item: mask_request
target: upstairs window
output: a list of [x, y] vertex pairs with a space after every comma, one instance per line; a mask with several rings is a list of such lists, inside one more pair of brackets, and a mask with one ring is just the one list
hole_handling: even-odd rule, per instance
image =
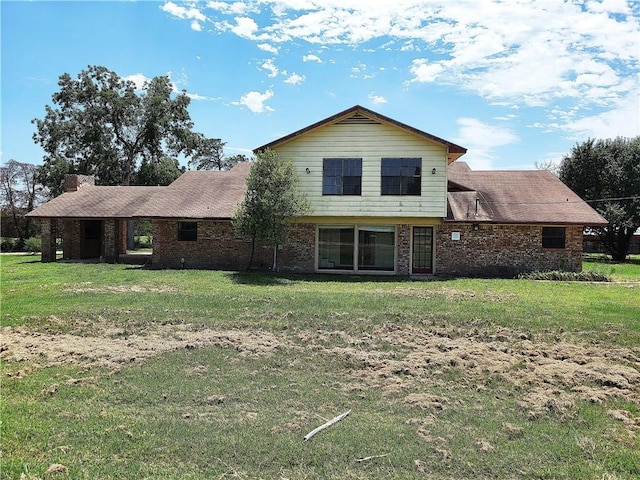
[[542, 248], [565, 249], [565, 227], [542, 227]]
[[323, 195], [361, 195], [362, 175], [362, 158], [325, 158], [323, 161]]
[[382, 158], [381, 163], [381, 195], [413, 195], [420, 196], [421, 192], [422, 158]]
[[182, 221], [178, 223], [178, 241], [197, 241], [197, 222], [190, 222]]

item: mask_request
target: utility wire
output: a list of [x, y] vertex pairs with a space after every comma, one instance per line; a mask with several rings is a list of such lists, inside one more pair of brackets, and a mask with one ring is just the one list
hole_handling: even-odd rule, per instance
[[640, 199], [640, 195], [636, 196], [622, 197], [615, 197], [591, 200], [587, 200], [569, 201], [568, 199], [565, 201], [539, 202], [507, 202], [503, 203], [499, 202], [493, 202], [478, 198], [479, 203], [487, 205], [495, 205], [499, 206], [504, 205], [538, 205], [577, 204], [585, 202], [590, 203], [612, 201], [631, 200]]

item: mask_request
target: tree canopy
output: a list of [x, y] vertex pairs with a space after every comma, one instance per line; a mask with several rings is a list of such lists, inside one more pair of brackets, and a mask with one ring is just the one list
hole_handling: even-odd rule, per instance
[[101, 185], [129, 185], [135, 178], [141, 165], [166, 164], [166, 157], [175, 160], [181, 155], [189, 156], [205, 147], [206, 136], [192, 132], [193, 124], [187, 109], [191, 99], [183, 92], [176, 94], [168, 76], [158, 76], [145, 83], [141, 90], [137, 90], [135, 84], [102, 66], [90, 66], [73, 79], [67, 72], [60, 76], [58, 84], [61, 89], [52, 95], [53, 106], [46, 105], [44, 118], [32, 120], [37, 130], [33, 137], [34, 141], [42, 146], [45, 153], [40, 174], [41, 183], [49, 187], [54, 196], [62, 193], [62, 181], [66, 173], [94, 174]]
[[229, 156], [224, 154], [224, 147], [226, 143], [219, 139], [211, 138], [206, 138], [200, 134], [196, 134], [196, 143], [197, 147], [193, 153], [192, 157], [189, 161], [189, 166], [193, 167], [197, 170], [229, 170], [237, 163], [243, 161], [249, 161], [249, 158], [241, 154]]
[[29, 238], [35, 234], [35, 228], [30, 218], [24, 216], [44, 200], [47, 192], [37, 181], [39, 167], [35, 165], [16, 161], [12, 159], [0, 168], [0, 199], [3, 217], [11, 219], [13, 229], [18, 238], [18, 248], [22, 247], [26, 238]]
[[570, 153], [563, 158], [559, 170], [559, 178], [582, 198], [590, 203], [609, 223], [608, 227], [594, 229], [614, 260], [622, 261], [626, 260], [632, 235], [640, 226], [640, 136], [632, 138], [619, 138], [599, 140], [590, 139], [573, 147]]
[[284, 240], [288, 231], [289, 221], [292, 217], [303, 215], [309, 212], [310, 207], [305, 194], [299, 190], [299, 176], [292, 163], [281, 158], [271, 149], [257, 154], [257, 158], [251, 169], [247, 179], [247, 192], [245, 198], [236, 211], [233, 221], [235, 229], [241, 234], [252, 238], [253, 244], [249, 268], [251, 268], [254, 255], [255, 240], [262, 240], [273, 247], [273, 271], [277, 268], [277, 248]]

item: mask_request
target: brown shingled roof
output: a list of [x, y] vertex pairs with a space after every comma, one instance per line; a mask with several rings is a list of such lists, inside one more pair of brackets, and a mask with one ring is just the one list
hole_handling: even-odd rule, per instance
[[252, 162], [240, 162], [228, 171], [188, 171], [157, 195], [153, 204], [148, 203], [137, 210], [137, 216], [153, 218], [186, 218], [231, 219], [239, 203], [244, 199], [246, 192], [246, 178], [252, 166]]
[[448, 194], [448, 210], [447, 221], [490, 222], [497, 223], [524, 223], [576, 225], [606, 225], [607, 221], [554, 175], [547, 170], [523, 171], [472, 171], [463, 161], [449, 166], [448, 178], [451, 183]]
[[252, 164], [248, 162], [241, 162], [228, 171], [192, 171], [186, 172], [169, 186], [161, 187], [121, 186], [93, 186], [62, 194], [32, 211], [27, 215], [32, 217], [51, 218], [61, 217], [70, 218], [189, 218], [230, 219], [239, 203], [244, 199], [246, 188], [246, 179]]

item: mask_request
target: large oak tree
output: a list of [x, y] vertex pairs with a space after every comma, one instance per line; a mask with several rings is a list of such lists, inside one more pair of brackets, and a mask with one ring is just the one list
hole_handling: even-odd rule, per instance
[[166, 158], [177, 159], [181, 154], [188, 156], [207, 146], [203, 135], [192, 132], [193, 125], [188, 110], [190, 99], [183, 91], [175, 95], [170, 79], [166, 76], [154, 77], [139, 90], [133, 82], [122, 78], [116, 73], [101, 66], [90, 66], [74, 79], [67, 72], [60, 76], [58, 84], [61, 89], [52, 95], [53, 106], [46, 105], [44, 118], [32, 120], [38, 130], [33, 136], [34, 141], [42, 146], [45, 152], [40, 177], [41, 182], [49, 188], [54, 196], [62, 193], [62, 181], [66, 173], [94, 174], [101, 185], [129, 185], [134, 179], [146, 176], [136, 175], [143, 162], [145, 167], [166, 162]]
[[640, 136], [632, 138], [619, 138], [600, 140], [590, 139], [573, 147], [570, 153], [563, 158], [559, 170], [559, 178], [582, 198], [591, 204], [609, 222], [609, 226], [594, 229], [615, 261], [624, 261], [628, 254], [630, 242], [634, 232], [640, 227]]

